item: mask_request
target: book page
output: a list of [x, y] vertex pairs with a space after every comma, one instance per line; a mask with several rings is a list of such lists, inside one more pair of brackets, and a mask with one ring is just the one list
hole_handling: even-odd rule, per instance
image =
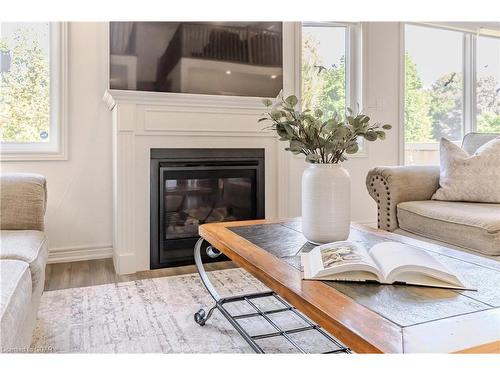
[[321, 245], [320, 250], [323, 268], [325, 269], [342, 266], [360, 264], [368, 264], [375, 267], [377, 267], [366, 249], [353, 243], [341, 242], [337, 242], [335, 243]]
[[[381, 271], [387, 283], [392, 283], [395, 281], [414, 283], [415, 273], [420, 273], [423, 275], [441, 280], [454, 285], [463, 286], [460, 280], [455, 276], [453, 272], [426, 251], [412, 246], [396, 242], [383, 242], [372, 247], [369, 252]], [[404, 280], [404, 273], [408, 273], [408, 277], [413, 280]]]
[[[351, 279], [356, 281], [369, 280], [375, 280], [379, 281], [381, 274], [377, 268], [378, 267], [364, 247], [353, 242], [345, 241], [341, 241], [318, 246], [308, 253], [301, 255], [304, 268], [304, 278], [326, 279], [335, 280], [334, 274], [342, 274], [340, 279], [344, 280]], [[348, 275], [352, 271], [351, 278]]]

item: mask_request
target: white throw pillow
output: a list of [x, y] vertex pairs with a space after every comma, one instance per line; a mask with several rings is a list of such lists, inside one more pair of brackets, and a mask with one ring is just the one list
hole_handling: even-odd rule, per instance
[[452, 142], [442, 137], [440, 143], [440, 176], [439, 183], [440, 187], [431, 198], [434, 200], [476, 202], [491, 203], [500, 203], [500, 136], [481, 146], [473, 155], [470, 155]]

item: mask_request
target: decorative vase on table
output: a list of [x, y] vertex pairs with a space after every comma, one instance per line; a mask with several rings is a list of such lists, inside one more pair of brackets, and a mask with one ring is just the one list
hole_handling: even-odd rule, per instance
[[385, 130], [391, 129], [391, 124], [371, 123], [368, 116], [348, 108], [343, 116], [336, 113], [330, 117], [326, 117], [322, 110], [296, 109], [298, 102], [296, 96], [292, 95], [286, 98], [280, 93], [275, 101], [264, 99], [263, 104], [269, 109], [258, 121], [270, 121], [271, 125], [265, 128], [275, 130], [281, 141], [289, 142], [289, 146], [284, 149], [295, 154], [304, 154], [307, 162], [311, 163], [302, 175], [302, 225], [303, 233], [307, 240], [316, 244], [345, 240], [349, 237], [350, 219], [350, 177], [348, 172], [340, 164], [347, 159], [346, 155], [358, 152], [359, 148], [358, 138], [361, 137], [368, 141], [374, 141], [378, 139], [385, 139]]
[[346, 240], [349, 236], [350, 222], [350, 176], [347, 170], [343, 168], [341, 164], [336, 163], [334, 164], [312, 164], [303, 172], [302, 179], [302, 230], [303, 234], [308, 241], [314, 244], [320, 244], [329, 242]]

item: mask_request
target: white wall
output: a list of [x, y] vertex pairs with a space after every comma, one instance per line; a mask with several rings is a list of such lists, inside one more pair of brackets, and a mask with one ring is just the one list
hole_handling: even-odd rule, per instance
[[[112, 238], [112, 168], [111, 115], [102, 101], [102, 96], [107, 86], [107, 23], [71, 23], [69, 30], [69, 161], [29, 162], [2, 162], [2, 172], [37, 172], [47, 176], [49, 196], [46, 220], [52, 259], [82, 259], [88, 256], [92, 257], [107, 256], [111, 254]], [[364, 88], [366, 95], [364, 102], [365, 108], [374, 119], [396, 125], [398, 121], [399, 69], [399, 23], [366, 23], [364, 33], [365, 73]], [[386, 141], [367, 144], [367, 157], [353, 158], [345, 163], [352, 177], [352, 220], [367, 222], [376, 222], [376, 206], [367, 193], [364, 180], [368, 169], [378, 165], [392, 165], [398, 163], [398, 132], [396, 127], [388, 133]], [[288, 215], [292, 216], [300, 214], [300, 176], [305, 164], [302, 159], [290, 157], [288, 181], [290, 188]]]
[[112, 238], [112, 219], [111, 130], [110, 113], [101, 99], [107, 87], [107, 23], [70, 23], [69, 28], [69, 108], [68, 125], [69, 137], [68, 141], [69, 157], [68, 161], [2, 162], [2, 172], [36, 172], [46, 176], [48, 183], [48, 204], [46, 216], [46, 226], [52, 258], [67, 259], [69, 255], [84, 258], [88, 256], [97, 257], [111, 254]]

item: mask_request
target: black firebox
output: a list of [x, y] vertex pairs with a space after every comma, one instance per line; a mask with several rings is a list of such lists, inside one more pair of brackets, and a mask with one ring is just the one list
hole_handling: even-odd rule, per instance
[[[264, 218], [264, 149], [182, 149], [151, 149], [151, 168], [150, 245], [150, 268], [160, 268], [191, 264], [194, 264], [193, 249], [198, 237], [198, 227], [205, 223], [257, 219]], [[213, 261], [213, 259], [206, 257], [205, 261]], [[218, 256], [217, 261], [225, 259]]]

